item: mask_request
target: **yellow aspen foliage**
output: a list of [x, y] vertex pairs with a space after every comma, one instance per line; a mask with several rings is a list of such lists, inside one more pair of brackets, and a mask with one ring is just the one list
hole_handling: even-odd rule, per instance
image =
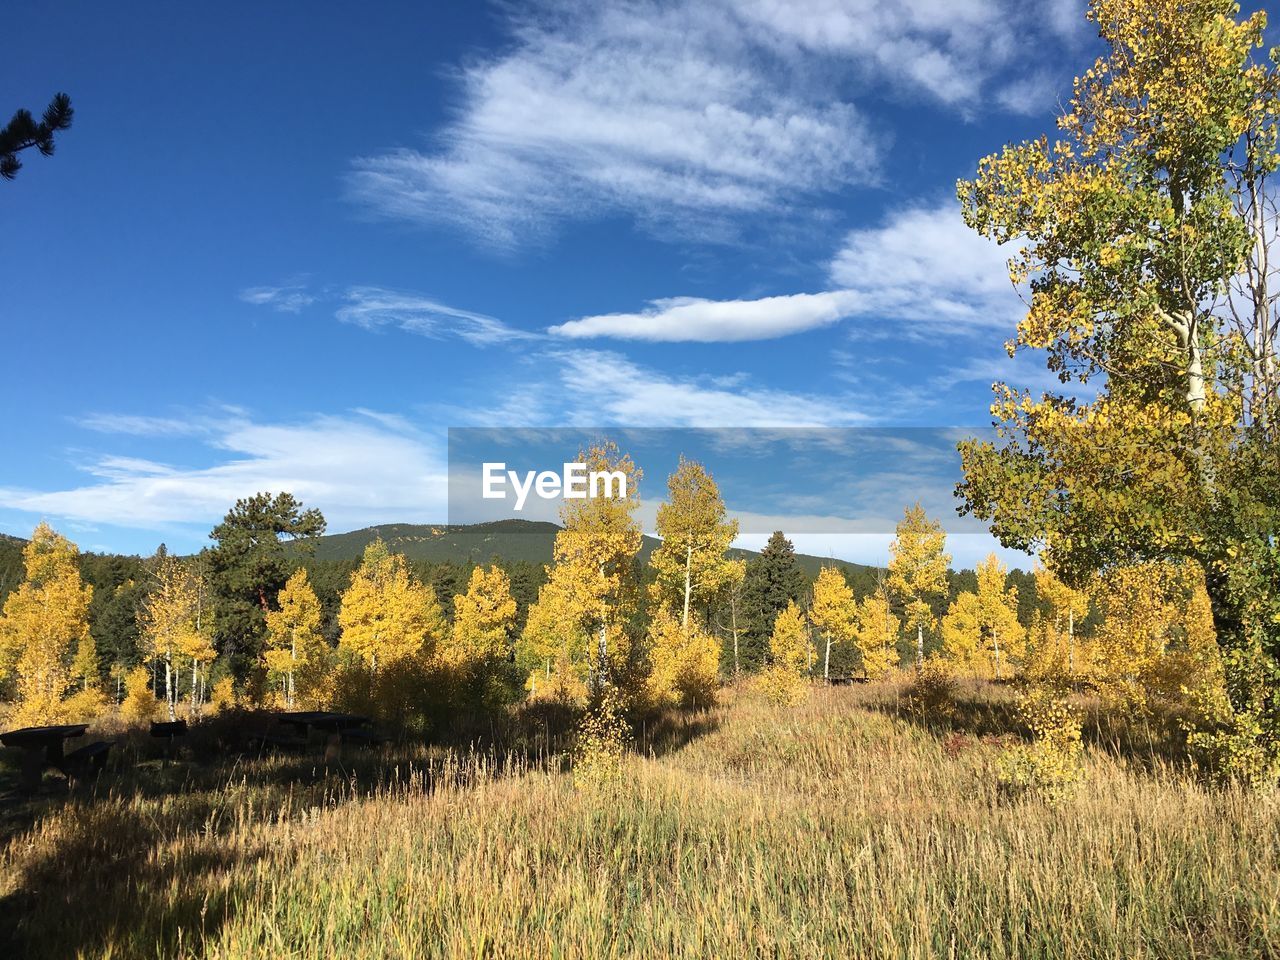
[[1190, 693], [1222, 687], [1222, 664], [1202, 570], [1191, 561], [1150, 563], [1118, 568], [1097, 579], [1093, 597], [1102, 615], [1102, 623], [1089, 646], [1088, 677], [1105, 697], [1142, 712], [1157, 703], [1172, 704], [1184, 701]]
[[879, 679], [887, 675], [899, 662], [897, 643], [901, 628], [900, 620], [893, 614], [890, 599], [883, 586], [858, 603], [853, 640], [860, 653], [864, 670], [870, 679]]
[[718, 684], [719, 646], [716, 640], [693, 622], [686, 627], [666, 605], [660, 607], [651, 619], [648, 632], [650, 670], [646, 683], [649, 702], [657, 706], [704, 707], [713, 705]]
[[688, 629], [691, 607], [706, 602], [723, 589], [739, 574], [738, 567], [725, 556], [738, 531], [738, 521], [727, 518], [725, 506], [715, 482], [703, 465], [682, 456], [676, 471], [668, 478], [668, 500], [657, 509], [656, 530], [662, 542], [649, 559], [655, 575], [651, 593], [656, 605], [666, 605], [679, 612], [681, 624]]
[[1089, 613], [1089, 596], [1087, 591], [1074, 589], [1061, 580], [1045, 566], [1037, 565], [1034, 571], [1037, 595], [1049, 608], [1048, 616], [1042, 618], [1037, 614], [1028, 630], [1028, 674], [1037, 679], [1046, 681], [1071, 680], [1079, 673], [1081, 644], [1078, 638], [1078, 627]]
[[778, 614], [770, 641], [771, 663], [761, 675], [760, 683], [767, 697], [774, 702], [784, 705], [794, 705], [803, 700], [805, 693], [805, 683], [803, 675], [806, 668], [810, 649], [808, 629], [804, 613], [793, 601], [789, 601], [787, 607]]
[[561, 583], [548, 581], [540, 589], [538, 598], [530, 608], [517, 650], [518, 661], [529, 670], [526, 686], [532, 698], [580, 704], [585, 702], [588, 694], [585, 678], [587, 674], [587, 650], [590, 639]]
[[412, 658], [426, 660], [432, 656], [446, 629], [444, 614], [432, 590], [412, 576], [402, 555], [391, 553], [379, 538], [366, 548], [360, 567], [353, 574], [350, 586], [343, 594], [338, 619], [342, 632], [339, 646], [353, 654], [374, 672]]
[[305, 568], [299, 568], [289, 579], [278, 595], [278, 609], [268, 611], [265, 616], [267, 634], [264, 661], [272, 680], [281, 683], [285, 706], [291, 707], [299, 703], [310, 709], [318, 709], [328, 704], [332, 694], [330, 687], [332, 672], [331, 652], [321, 633], [322, 613], [320, 602], [311, 585]]
[[76, 646], [76, 651], [71, 666], [71, 674], [74, 682], [78, 684], [82, 692], [97, 688], [100, 683], [100, 665], [95, 641], [91, 634], [86, 634], [80, 638]]
[[452, 631], [441, 647], [440, 656], [443, 662], [452, 666], [491, 663], [508, 658], [516, 615], [516, 603], [511, 594], [509, 577], [499, 566], [488, 567], [477, 567], [472, 570], [466, 593], [454, 596], [454, 621]]
[[830, 678], [830, 657], [833, 644], [846, 644], [853, 640], [857, 631], [858, 607], [851, 590], [843, 574], [834, 567], [828, 566], [822, 568], [815, 582], [809, 619], [823, 642], [823, 678]]
[[905, 609], [907, 627], [915, 630], [917, 667], [924, 661], [924, 633], [933, 629], [935, 620], [929, 600], [946, 592], [947, 574], [951, 559], [945, 551], [946, 536], [939, 522], [929, 519], [921, 504], [917, 503], [905, 510], [904, 518], [897, 524], [895, 540], [891, 543], [887, 586], [901, 600]]
[[83, 644], [92, 644], [87, 617], [93, 587], [81, 583], [77, 562], [79, 551], [75, 545], [41, 522], [23, 551], [26, 579], [6, 600], [0, 622], [0, 679], [16, 673], [18, 703], [10, 721], [16, 725], [39, 725], [58, 721], [66, 715], [64, 698], [72, 681], [72, 659]]
[[91, 635], [86, 635], [78, 642], [71, 666], [74, 692], [66, 699], [66, 717], [73, 722], [88, 722], [103, 713], [107, 706], [107, 699], [100, 686], [100, 668], [95, 641]]
[[209, 699], [210, 709], [215, 713], [219, 713], [234, 706], [236, 702], [233, 681], [229, 675], [220, 679], [212, 688]]
[[562, 530], [557, 533], [553, 550], [553, 562], [548, 571], [548, 598], [554, 598], [555, 609], [565, 618], [557, 628], [566, 644], [580, 632], [588, 637], [585, 664], [589, 690], [598, 693], [632, 664], [627, 628], [639, 606], [639, 588], [635, 558], [642, 544], [642, 531], [634, 515], [639, 503], [640, 468], [612, 442], [605, 441], [579, 453], [578, 460], [586, 464], [587, 473], [621, 474], [626, 479], [624, 496], [621, 483], [602, 490], [599, 496], [565, 500], [561, 512]]
[[213, 659], [213, 644], [199, 621], [202, 586], [190, 567], [180, 559], [166, 554], [158, 559], [154, 572], [154, 587], [142, 605], [137, 617], [145, 660], [162, 665], [164, 670], [166, 707], [170, 721], [176, 717], [177, 673], [184, 659], [197, 663]]
[[997, 778], [1002, 791], [1013, 796], [1032, 794], [1051, 804], [1067, 801], [1074, 795], [1083, 776], [1082, 718], [1078, 710], [1059, 697], [1051, 688], [1032, 688], [1020, 697], [1018, 714], [1031, 731], [1032, 744], [1009, 747], [997, 759]]
[[125, 679], [125, 698], [121, 707], [121, 713], [126, 719], [141, 722], [155, 720], [161, 713], [161, 703], [151, 689], [149, 672], [144, 666], [138, 666], [129, 671]]
[[1007, 587], [1007, 568], [992, 554], [976, 567], [978, 586], [977, 593], [965, 592], [960, 594], [952, 604], [942, 623], [943, 654], [962, 670], [976, 675], [998, 679], [1011, 677], [1024, 658], [1026, 633], [1017, 618], [1018, 595], [1016, 587]]

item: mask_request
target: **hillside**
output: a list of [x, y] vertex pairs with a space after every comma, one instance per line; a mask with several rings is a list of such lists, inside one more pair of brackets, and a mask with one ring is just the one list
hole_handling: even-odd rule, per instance
[[[408, 559], [437, 563], [448, 561], [483, 563], [497, 557], [509, 562], [525, 561], [542, 564], [551, 562], [555, 535], [560, 528], [554, 523], [519, 520], [504, 520], [471, 525], [385, 524], [318, 538], [314, 558], [324, 561], [356, 559], [375, 538], [381, 537], [393, 551], [404, 554]], [[797, 560], [809, 575], [816, 575], [823, 565], [835, 564], [856, 571], [872, 571], [874, 567], [797, 553]], [[645, 535], [640, 558], [645, 561], [661, 541]], [[755, 551], [733, 550], [733, 555], [749, 559], [757, 555]]]

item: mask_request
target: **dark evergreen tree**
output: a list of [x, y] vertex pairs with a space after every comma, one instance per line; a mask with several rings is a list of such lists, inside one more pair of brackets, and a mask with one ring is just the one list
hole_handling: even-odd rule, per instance
[[137, 666], [141, 661], [137, 613], [149, 591], [148, 574], [143, 560], [135, 556], [86, 553], [80, 556], [80, 569], [83, 580], [94, 588], [89, 610], [90, 630], [94, 639], [99, 662], [105, 678], [116, 663], [127, 668]]
[[219, 650], [227, 657], [236, 676], [245, 677], [258, 666], [265, 628], [264, 613], [275, 604], [277, 595], [301, 559], [297, 550], [286, 550], [285, 540], [298, 541], [304, 556], [314, 548], [314, 540], [325, 532], [325, 520], [318, 509], [306, 509], [287, 491], [279, 494], [261, 493], [238, 502], [209, 536], [217, 543], [202, 553], [210, 580]]
[[777, 615], [790, 601], [801, 602], [807, 586], [807, 580], [795, 557], [794, 545], [780, 531], [775, 531], [758, 557], [748, 561], [743, 588], [743, 627], [739, 650], [742, 668], [747, 671], [757, 671], [766, 662], [769, 642]]
[[38, 122], [27, 109], [19, 109], [6, 126], [0, 129], [0, 177], [12, 181], [23, 164], [18, 156], [19, 152], [35, 147], [43, 156], [52, 156], [55, 150], [54, 133], [68, 129], [71, 125], [74, 113], [69, 97], [64, 93], [57, 93]]

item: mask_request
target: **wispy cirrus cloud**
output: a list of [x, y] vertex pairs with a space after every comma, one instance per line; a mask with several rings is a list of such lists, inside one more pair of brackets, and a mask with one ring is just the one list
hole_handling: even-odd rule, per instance
[[253, 288], [242, 292], [240, 298], [246, 302], [288, 312], [298, 312], [305, 306], [324, 302], [333, 309], [336, 320], [370, 330], [392, 327], [410, 333], [437, 339], [456, 338], [480, 347], [521, 340], [539, 339], [541, 335], [513, 327], [494, 317], [478, 312], [455, 307], [423, 294], [371, 285], [354, 285], [342, 290], [327, 289], [314, 293], [304, 284], [289, 287]]
[[285, 285], [248, 287], [240, 291], [239, 298], [244, 302], [259, 306], [265, 306], [277, 311], [296, 314], [316, 302], [317, 297], [308, 291], [305, 283], [290, 283]]
[[390, 326], [415, 334], [438, 339], [456, 337], [477, 346], [486, 346], [520, 340], [538, 339], [539, 335], [515, 328], [494, 317], [454, 307], [420, 295], [370, 286], [358, 286], [349, 289], [335, 315], [340, 321], [371, 330]]
[[611, 351], [568, 350], [548, 353], [546, 358], [557, 365], [557, 375], [564, 400], [560, 421], [583, 425], [684, 426], [706, 428], [729, 427], [773, 427], [850, 425], [866, 422], [869, 416], [835, 398], [804, 394], [755, 385], [745, 378], [681, 377], [659, 372]]
[[990, 108], [1026, 109], [1040, 96], [1047, 111], [1053, 104], [1051, 83], [998, 96], [1014, 67], [1043, 66], [1047, 51], [1080, 33], [1075, 0], [1050, 0], [1047, 11], [1010, 0], [910, 0], [889, 4], [868, 0], [722, 0], [680, 5], [651, 0], [609, 5], [578, 0], [537, 0], [510, 10], [511, 44], [460, 69], [461, 99], [454, 118], [426, 146], [391, 149], [356, 159], [350, 179], [352, 196], [373, 213], [418, 222], [452, 224], [493, 247], [514, 247], [569, 220], [623, 213], [663, 237], [731, 238], [747, 216], [821, 204], [826, 192], [877, 182], [890, 138], [858, 101], [903, 98], [968, 113]]

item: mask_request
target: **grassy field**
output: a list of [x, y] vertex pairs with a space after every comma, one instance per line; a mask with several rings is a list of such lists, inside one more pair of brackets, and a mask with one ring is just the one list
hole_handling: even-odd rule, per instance
[[130, 756], [91, 793], [10, 810], [0, 866], [0, 928], [24, 957], [558, 957], [591, 959], [613, 957], [1260, 957], [1280, 955], [1280, 809], [1273, 797], [1204, 788], [1158, 755], [1106, 740], [1087, 750], [1085, 783], [1077, 798], [1059, 806], [1000, 798], [993, 769], [1008, 711], [1007, 692], [970, 689], [955, 722], [943, 728], [917, 722], [902, 706], [899, 687], [888, 685], [816, 690], [801, 708], [776, 708], [730, 690], [721, 708], [651, 731], [616, 785], [577, 791], [555, 755], [400, 750], [328, 770], [311, 758], [161, 765]]

